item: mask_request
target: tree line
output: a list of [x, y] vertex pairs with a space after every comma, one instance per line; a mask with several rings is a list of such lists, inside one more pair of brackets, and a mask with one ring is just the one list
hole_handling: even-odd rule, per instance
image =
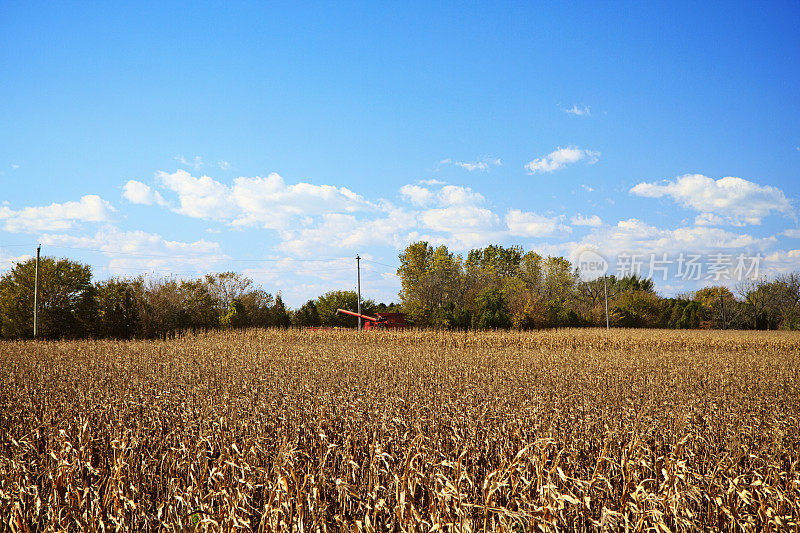
[[544, 256], [517, 246], [506, 247], [493, 245], [471, 250], [463, 257], [452, 252], [444, 245], [435, 247], [423, 241], [410, 244], [400, 255], [401, 305], [417, 326], [456, 329], [516, 328], [521, 329], [591, 326], [606, 326], [605, 294], [608, 293], [608, 323], [617, 327], [764, 329], [800, 329], [800, 273], [784, 274], [771, 279], [744, 280], [732, 291], [724, 286], [712, 286], [673, 298], [663, 298], [656, 293], [653, 281], [635, 274], [623, 277], [609, 275], [590, 281], [582, 280], [578, 269], [564, 257]]
[[[331, 291], [307, 302], [297, 310], [292, 310], [285, 305], [279, 292], [273, 296], [241, 274], [230, 272], [209, 274], [197, 279], [152, 278], [138, 277], [93, 281], [91, 267], [72, 260], [44, 257], [40, 259], [37, 332], [38, 337], [51, 339], [92, 337], [125, 339], [166, 337], [181, 331], [221, 328], [270, 327], [280, 328], [317, 326], [352, 327], [356, 319], [336, 314], [336, 308], [357, 309], [357, 294], [352, 291]], [[4, 338], [28, 338], [33, 337], [35, 269], [35, 260], [31, 259], [17, 264], [0, 277], [0, 335]], [[396, 308], [367, 299], [362, 302], [362, 309], [367, 313]]]
[[[713, 286], [673, 298], [659, 297], [652, 280], [635, 275], [620, 277], [610, 275], [590, 281], [581, 280], [579, 270], [563, 257], [541, 255], [517, 246], [506, 247], [493, 245], [469, 251], [465, 257], [422, 241], [411, 244], [399, 255], [400, 305], [377, 303], [371, 299], [362, 300], [362, 313], [403, 312], [416, 327], [454, 329], [530, 329], [606, 325], [605, 297], [608, 293], [608, 322], [615, 327], [766, 329], [800, 329], [800, 273], [743, 281], [733, 292], [725, 286]], [[355, 291], [329, 291], [293, 310], [285, 305], [279, 292], [272, 295], [241, 274], [230, 272], [210, 274], [194, 279], [132, 277], [93, 281], [91, 268], [74, 260], [43, 257], [40, 262], [38, 335], [43, 338], [158, 338], [189, 330], [256, 327], [355, 327], [356, 318], [335, 314], [338, 308], [356, 310], [358, 302]], [[33, 336], [35, 259], [18, 263], [0, 277], [0, 335], [4, 338], [29, 338]]]

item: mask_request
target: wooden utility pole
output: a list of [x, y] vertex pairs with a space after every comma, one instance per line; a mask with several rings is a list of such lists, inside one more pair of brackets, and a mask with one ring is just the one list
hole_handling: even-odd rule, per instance
[[37, 248], [35, 268], [35, 276], [34, 299], [33, 330], [33, 334], [34, 340], [37, 336], [38, 330], [38, 303], [39, 281], [39, 271], [40, 253], [41, 245], [38, 245]]
[[608, 276], [604, 275], [604, 286], [605, 306], [605, 310], [606, 320], [607, 330], [611, 329], [609, 323], [608, 306], [607, 283], [607, 277]]
[[[356, 260], [357, 258], [357, 277], [358, 299], [357, 308], [358, 314], [361, 315], [361, 302], [360, 279], [360, 257], [357, 253]], [[362, 319], [359, 315], [358, 320], [358, 331], [360, 332], [362, 329]]]

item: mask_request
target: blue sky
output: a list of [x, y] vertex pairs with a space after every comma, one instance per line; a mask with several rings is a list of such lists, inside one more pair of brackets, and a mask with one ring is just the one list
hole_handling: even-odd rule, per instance
[[[146, 274], [189, 276], [229, 269], [245, 272], [294, 306], [327, 290], [354, 287], [354, 254], [365, 256], [364, 294], [386, 301], [398, 299], [397, 253], [410, 242], [423, 238], [459, 252], [496, 242], [576, 258], [587, 248], [601, 253], [614, 266], [620, 253], [676, 257], [681, 253], [763, 256], [762, 273], [800, 269], [800, 232], [797, 219], [800, 179], [800, 3], [746, 3], [423, 3], [361, 4], [145, 3], [123, 7], [102, 3], [1, 2], [0, 19], [0, 270], [31, 254], [40, 242], [46, 255], [70, 257], [92, 265], [97, 277]], [[656, 285], [666, 295], [706, 283], [669, 276]]]

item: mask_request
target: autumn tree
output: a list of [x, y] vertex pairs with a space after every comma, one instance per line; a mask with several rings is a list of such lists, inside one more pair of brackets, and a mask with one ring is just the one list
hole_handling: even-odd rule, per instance
[[[96, 291], [91, 279], [91, 268], [78, 262], [65, 259], [58, 260], [48, 257], [41, 257], [39, 268], [39, 282], [37, 335], [44, 338], [76, 338], [92, 334], [97, 320], [97, 308]], [[33, 315], [36, 260], [31, 259], [17, 264], [0, 278], [0, 315], [2, 319], [2, 336], [8, 338], [28, 338], [33, 336]]]
[[709, 286], [695, 292], [692, 299], [702, 305], [713, 326], [721, 329], [725, 329], [731, 324], [737, 308], [737, 303], [734, 295], [729, 288], [722, 286]]
[[400, 265], [397, 271], [401, 281], [402, 289], [400, 295], [403, 308], [416, 323], [425, 326], [444, 326], [443, 321], [450, 309], [463, 304], [463, 269], [461, 257], [452, 253], [444, 246], [434, 248], [423, 240], [410, 245], [399, 255]]

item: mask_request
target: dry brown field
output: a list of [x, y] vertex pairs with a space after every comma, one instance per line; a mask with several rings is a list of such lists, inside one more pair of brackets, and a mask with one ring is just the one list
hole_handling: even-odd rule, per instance
[[786, 332], [686, 332], [643, 330], [458, 333], [428, 332], [247, 331], [190, 335], [167, 341], [0, 342], [0, 531], [202, 530], [307, 531], [691, 531], [797, 531], [800, 520], [800, 336]]

